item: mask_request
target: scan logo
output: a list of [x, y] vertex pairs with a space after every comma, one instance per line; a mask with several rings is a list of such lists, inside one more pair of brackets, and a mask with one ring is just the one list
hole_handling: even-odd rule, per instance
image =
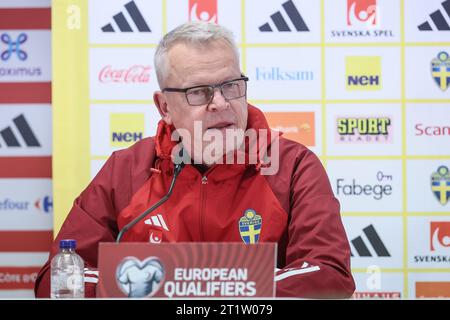
[[381, 89], [381, 56], [346, 56], [346, 89], [350, 91], [372, 91]]
[[111, 147], [127, 147], [134, 143], [143, 138], [145, 125], [145, 119], [143, 113], [110, 113], [110, 118]]
[[218, 17], [217, 0], [189, 0], [189, 21], [200, 21], [218, 23]]

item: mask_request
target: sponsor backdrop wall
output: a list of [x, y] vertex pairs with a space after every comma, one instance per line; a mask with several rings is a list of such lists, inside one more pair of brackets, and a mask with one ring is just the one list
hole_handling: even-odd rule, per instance
[[[450, 0], [151, 0], [54, 0], [52, 4], [53, 44], [53, 144], [49, 138], [50, 99], [15, 95], [16, 100], [2, 101], [0, 144], [1, 161], [8, 161], [12, 169], [0, 169], [4, 178], [0, 182], [1, 201], [30, 203], [27, 210], [9, 209], [8, 202], [0, 202], [1, 229], [48, 229], [45, 218], [33, 216], [41, 214], [33, 202], [50, 194], [49, 175], [26, 169], [31, 160], [35, 169], [49, 158], [53, 147], [54, 233], [58, 231], [75, 198], [95, 175], [112, 152], [129, 146], [143, 137], [154, 135], [159, 116], [152, 101], [152, 92], [158, 88], [153, 63], [153, 56], [158, 40], [168, 31], [183, 22], [191, 20], [206, 20], [223, 24], [233, 31], [240, 49], [242, 69], [249, 79], [248, 99], [264, 111], [272, 128], [285, 132], [285, 136], [308, 146], [320, 157], [329, 174], [331, 185], [341, 204], [343, 219], [352, 251], [352, 268], [357, 284], [356, 298], [372, 297], [395, 298], [450, 297]], [[50, 53], [33, 48], [49, 40], [49, 31], [26, 31], [26, 41], [18, 30], [8, 30], [9, 38], [2, 38], [1, 49], [6, 52], [7, 67], [2, 56], [1, 82], [2, 96], [14, 96], [13, 87], [26, 84], [29, 92], [50, 80], [50, 67], [44, 62], [39, 76], [33, 76], [32, 72], [16, 75], [3, 68], [36, 68]], [[12, 29], [35, 29], [27, 24]], [[28, 52], [28, 59], [21, 59], [21, 51]], [[20, 147], [14, 147], [15, 140], [20, 141]]]
[[1, 0], [0, 5], [0, 298], [10, 297], [34, 297], [32, 290], [37, 273], [48, 256], [49, 246], [52, 240], [53, 217], [52, 202], [51, 158], [52, 154], [51, 61], [51, 21], [50, 0]]

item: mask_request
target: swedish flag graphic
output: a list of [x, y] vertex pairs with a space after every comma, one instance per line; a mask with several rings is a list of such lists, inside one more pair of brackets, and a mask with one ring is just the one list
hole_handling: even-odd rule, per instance
[[438, 53], [437, 57], [432, 60], [431, 63], [432, 75], [435, 81], [443, 92], [449, 87], [450, 83], [450, 58], [447, 52], [441, 51], [443, 52]]
[[450, 176], [449, 169], [445, 166], [440, 166], [437, 171], [432, 174], [431, 179], [431, 187], [432, 191], [440, 203], [442, 205], [446, 205], [450, 197]]
[[247, 244], [256, 244], [259, 240], [262, 224], [262, 217], [256, 213], [254, 209], [248, 209], [244, 211], [244, 215], [240, 218], [239, 223], [239, 230], [242, 240]]

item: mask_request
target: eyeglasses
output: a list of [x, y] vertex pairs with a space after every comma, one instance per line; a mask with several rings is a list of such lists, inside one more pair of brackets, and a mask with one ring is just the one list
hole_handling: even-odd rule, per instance
[[223, 96], [226, 100], [230, 100], [240, 98], [246, 96], [247, 86], [248, 77], [243, 76], [236, 79], [226, 81], [222, 83], [213, 85], [203, 85], [186, 88], [183, 89], [179, 88], [166, 88], [162, 89], [162, 92], [181, 92], [185, 93], [186, 99], [189, 105], [194, 106], [206, 105], [210, 104], [213, 99], [214, 95], [215, 88], [219, 88]]

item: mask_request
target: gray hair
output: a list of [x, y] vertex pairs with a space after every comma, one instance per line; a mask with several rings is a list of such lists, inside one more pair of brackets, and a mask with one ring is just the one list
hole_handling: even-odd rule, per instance
[[233, 33], [225, 27], [212, 23], [197, 21], [193, 22], [187, 22], [177, 27], [165, 35], [159, 43], [156, 50], [154, 58], [154, 64], [158, 82], [161, 89], [162, 89], [164, 77], [167, 75], [168, 61], [168, 52], [175, 44], [182, 43], [190, 45], [206, 45], [216, 41], [224, 41], [234, 52], [238, 62], [239, 60], [239, 53], [234, 38]]

